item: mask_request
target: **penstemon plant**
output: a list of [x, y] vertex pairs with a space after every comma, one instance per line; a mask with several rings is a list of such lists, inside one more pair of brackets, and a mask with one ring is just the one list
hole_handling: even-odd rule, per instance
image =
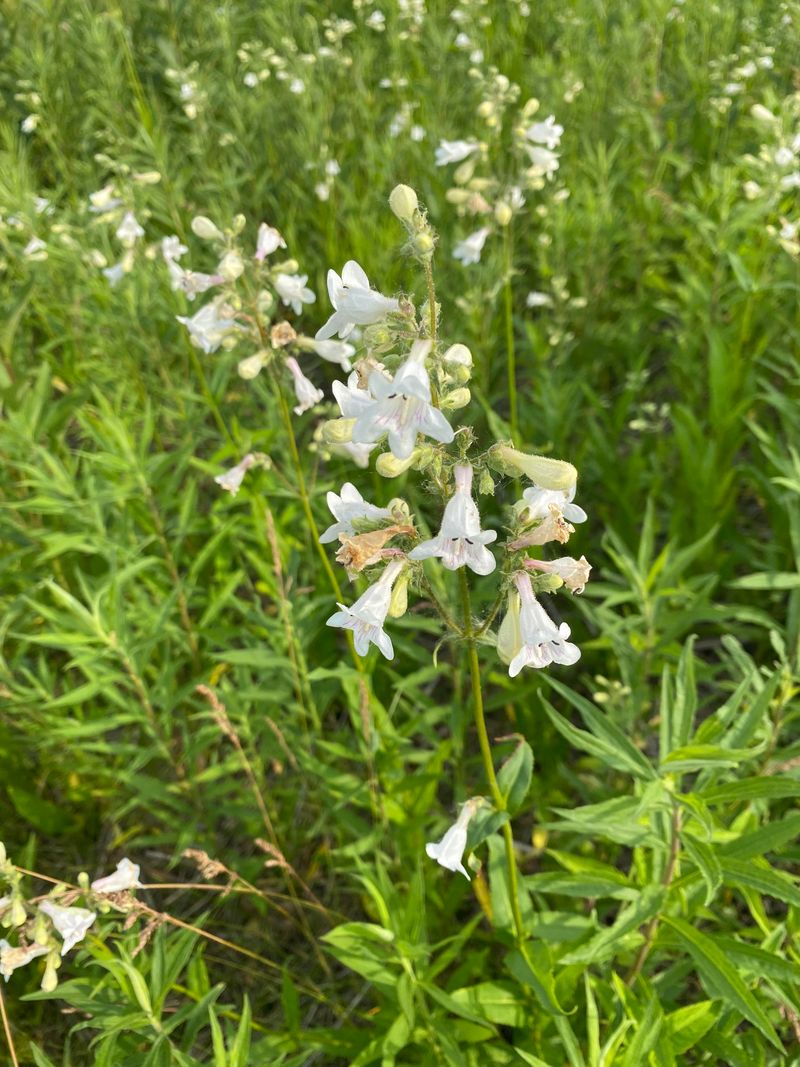
[[[556, 624], [537, 597], [563, 588], [580, 594], [592, 569], [584, 557], [540, 560], [529, 553], [553, 542], [564, 544], [587, 515], [574, 501], [577, 478], [576, 467], [565, 461], [519, 451], [511, 441], [482, 446], [472, 426], [453, 427], [445, 414], [467, 406], [472, 355], [464, 344], [443, 342], [441, 309], [436, 299], [433, 270], [436, 236], [413, 189], [400, 185], [390, 194], [390, 207], [407, 230], [406, 252], [420, 265], [426, 280], [427, 300], [418, 311], [407, 298], [392, 299], [372, 289], [362, 267], [350, 260], [339, 275], [330, 270], [327, 284], [335, 311], [316, 338], [352, 337], [356, 326], [364, 327], [363, 344], [347, 382], [332, 387], [342, 415], [324, 426], [323, 437], [332, 442], [389, 447], [376, 458], [376, 469], [386, 478], [412, 471], [420, 476], [422, 495], [431, 497], [439, 515], [437, 532], [430, 538], [420, 532], [407, 501], [395, 498], [385, 509], [368, 502], [351, 482], [327, 497], [335, 522], [320, 537], [323, 543], [340, 542], [336, 558], [351, 579], [362, 573], [370, 580], [367, 588], [350, 606], [340, 602], [327, 625], [352, 631], [356, 652], [364, 657], [373, 643], [388, 660], [395, 656], [386, 621], [405, 614], [410, 590], [424, 594], [438, 613], [448, 636], [467, 646], [474, 717], [492, 807], [502, 820], [512, 912], [519, 944], [526, 940], [517, 892], [518, 878], [512, 830], [507, 817], [510, 796], [498, 778], [485, 720], [478, 644], [493, 644], [512, 678], [524, 669], [576, 663], [580, 655], [566, 623]], [[497, 530], [484, 530], [475, 494], [494, 495], [496, 474], [531, 482], [509, 510], [506, 540], [499, 542]], [[469, 876], [462, 862], [470, 820], [487, 804], [479, 795], [466, 801], [457, 820], [440, 841], [427, 846], [427, 854], [445, 868]], [[460, 622], [439, 598], [425, 568], [428, 559], [459, 575]], [[480, 619], [474, 613], [469, 573], [495, 577], [495, 600]], [[507, 609], [495, 636], [489, 630], [505, 602]]]

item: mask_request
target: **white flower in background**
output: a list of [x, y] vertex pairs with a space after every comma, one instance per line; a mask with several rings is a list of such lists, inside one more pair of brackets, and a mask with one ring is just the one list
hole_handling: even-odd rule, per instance
[[137, 887], [141, 884], [139, 880], [140, 867], [127, 858], [123, 858], [117, 865], [115, 872], [102, 878], [97, 879], [91, 883], [91, 890], [100, 893], [114, 893], [129, 890]]
[[[229, 492], [232, 496], [236, 496], [241, 486], [247, 471], [253, 466], [256, 461], [255, 456], [249, 452], [237, 465], [222, 474], [215, 476], [214, 481], [224, 490]], [[98, 888], [94, 882], [91, 888]], [[108, 877], [114, 879], [117, 876], [113, 875]]]
[[536, 170], [540, 172], [545, 176], [549, 178], [559, 169], [559, 158], [557, 154], [546, 148], [535, 145], [528, 145], [526, 146], [531, 163]]
[[361, 469], [366, 469], [369, 465], [369, 458], [376, 445], [372, 444], [355, 444], [352, 442], [344, 442], [331, 446], [331, 451], [336, 453], [346, 455]]
[[33, 196], [33, 203], [36, 214], [43, 214], [52, 215], [54, 210], [49, 199], [41, 196]]
[[259, 83], [258, 75], [254, 72], [246, 72], [243, 78], [244, 85], [250, 88], [255, 88]]
[[88, 930], [96, 919], [96, 914], [86, 909], [78, 907], [63, 907], [49, 900], [44, 900], [39, 905], [39, 910], [50, 918], [56, 930], [63, 939], [61, 951], [62, 957], [84, 938]]
[[102, 270], [103, 275], [104, 275], [113, 289], [122, 279], [126, 273], [124, 259], [115, 264]]
[[474, 264], [480, 261], [482, 251], [487, 238], [491, 232], [489, 227], [482, 227], [457, 244], [453, 251], [453, 257], [461, 261], [464, 266]]
[[386, 20], [382, 11], [375, 9], [371, 13], [365, 21], [365, 25], [378, 32], [384, 32]]
[[218, 300], [213, 300], [190, 317], [176, 316], [177, 320], [187, 327], [193, 344], [208, 354], [214, 353], [223, 343], [230, 336], [241, 328], [234, 318], [230, 317], [228, 309]]
[[[524, 667], [543, 668], [554, 662], [571, 666], [581, 657], [579, 648], [568, 641], [571, 631], [566, 622], [557, 627], [534, 595], [529, 575], [525, 572], [518, 572], [513, 579], [518, 595], [518, 608], [510, 606], [509, 611], [512, 616], [512, 625], [502, 634], [498, 634], [498, 651], [503, 644], [501, 656], [509, 665], [509, 677], [516, 677]], [[508, 639], [510, 630], [516, 640], [513, 644]], [[518, 619], [513, 618], [514, 611], [518, 611]]]
[[90, 207], [90, 211], [100, 214], [112, 211], [123, 204], [122, 200], [117, 196], [114, 184], [107, 184], [106, 186], [89, 195]]
[[528, 140], [537, 144], [542, 144], [551, 151], [559, 145], [564, 128], [555, 122], [555, 117], [551, 115], [541, 122], [535, 123], [525, 130], [525, 136]]
[[387, 435], [390, 451], [399, 460], [407, 459], [412, 454], [419, 432], [448, 445], [454, 438], [454, 431], [441, 411], [432, 405], [429, 376], [424, 362], [431, 349], [431, 341], [415, 341], [409, 355], [391, 380], [380, 371], [374, 371], [369, 377], [369, 392], [372, 398], [355, 417], [352, 435], [353, 442], [364, 444], [376, 443]]
[[374, 522], [380, 522], [385, 519], [392, 520], [392, 514], [390, 509], [377, 506], [365, 501], [358, 489], [351, 483], [347, 482], [343, 485], [339, 495], [328, 491], [327, 498], [328, 507], [337, 522], [328, 527], [320, 537], [320, 543], [329, 543], [336, 540], [340, 533], [355, 537], [356, 531], [353, 525], [354, 520], [365, 519]]
[[299, 78], [294, 78], [290, 83], [289, 88], [292, 93], [296, 95], [301, 95], [305, 90], [305, 84], [303, 80]]
[[244, 272], [245, 267], [241, 255], [238, 250], [232, 249], [225, 253], [219, 262], [217, 268], [217, 272], [225, 281], [232, 282], [239, 278]]
[[173, 235], [162, 238], [160, 245], [162, 255], [165, 261], [169, 262], [179, 260], [182, 256], [188, 252], [188, 247], [183, 244], [177, 235]]
[[496, 560], [486, 546], [497, 539], [496, 531], [481, 531], [479, 510], [472, 496], [473, 468], [468, 465], [458, 465], [454, 468], [455, 492], [447, 503], [438, 535], [420, 544], [409, 553], [409, 558], [416, 561], [438, 556], [447, 570], [455, 570], [465, 565], [477, 574], [486, 575], [495, 570]]
[[171, 281], [171, 288], [175, 291], [179, 290], [185, 293], [189, 301], [193, 301], [197, 295], [201, 294], [220, 284], [225, 280], [221, 274], [211, 275], [184, 269], [172, 260], [167, 260], [167, 265]]
[[588, 581], [592, 568], [584, 556], [579, 559], [568, 557], [562, 557], [553, 561], [548, 561], [529, 559], [525, 561], [524, 566], [531, 570], [538, 570], [547, 573], [553, 573], [563, 581], [565, 586], [572, 592], [579, 594], [583, 592]]
[[356, 653], [362, 656], [367, 654], [370, 642], [374, 644], [389, 661], [395, 656], [391, 640], [383, 628], [391, 603], [393, 584], [405, 566], [405, 560], [396, 560], [389, 563], [378, 580], [370, 586], [350, 608], [338, 603], [339, 610], [326, 621], [328, 626], [353, 630]]
[[40, 120], [40, 115], [33, 113], [31, 113], [23, 119], [20, 125], [21, 132], [25, 134], [29, 134], [33, 133], [39, 124]]
[[535, 291], [530, 291], [526, 297], [526, 306], [531, 309], [541, 307], [550, 307], [553, 303], [552, 297], [547, 293]]
[[298, 403], [293, 409], [296, 415], [301, 415], [306, 411], [312, 408], [323, 399], [324, 395], [323, 391], [316, 388], [313, 384], [303, 373], [295, 357], [289, 357], [284, 361], [293, 378], [295, 393]]
[[282, 235], [276, 228], [272, 227], [265, 223], [261, 223], [258, 230], [255, 259], [260, 262], [279, 248], [286, 248], [286, 243]]
[[426, 843], [426, 854], [448, 870], [453, 872], [458, 871], [464, 875], [469, 882], [470, 877], [463, 864], [463, 856], [466, 846], [468, 825], [481, 803], [482, 798], [472, 798], [464, 804], [457, 820], [446, 832], [438, 843]]
[[340, 365], [345, 372], [350, 372], [352, 368], [351, 359], [356, 350], [354, 346], [346, 342], [332, 339], [320, 340], [306, 339], [302, 344], [321, 358], [329, 362]]
[[389, 313], [399, 310], [399, 302], [395, 299], [386, 297], [371, 288], [367, 275], [356, 261], [351, 260], [344, 264], [341, 277], [331, 269], [327, 273], [327, 286], [330, 300], [335, 310], [325, 325], [316, 332], [316, 340], [325, 340], [336, 334], [343, 339], [348, 336], [356, 325], [368, 325], [378, 322]]
[[796, 189], [800, 189], [800, 171], [795, 171], [782, 177], [780, 182], [780, 186], [782, 190]]
[[137, 241], [144, 236], [144, 230], [137, 220], [133, 212], [127, 211], [123, 217], [122, 221], [116, 231], [116, 237], [122, 243], [124, 247], [129, 248], [133, 247]]
[[452, 141], [442, 140], [435, 151], [435, 166], [443, 166], [463, 161], [481, 148], [479, 143], [473, 140], [460, 140]]
[[35, 261], [42, 261], [46, 259], [48, 255], [46, 242], [34, 235], [28, 242], [23, 249], [23, 255], [30, 260]]
[[314, 303], [316, 298], [313, 291], [306, 286], [308, 276], [295, 274], [291, 275], [282, 272], [277, 274], [274, 284], [276, 290], [285, 306], [291, 306], [295, 314], [300, 314], [304, 304]]
[[566, 520], [575, 523], [584, 523], [587, 519], [587, 513], [573, 502], [576, 492], [576, 486], [563, 490], [553, 490], [534, 485], [524, 490], [523, 497], [527, 505], [528, 518], [544, 520], [550, 515], [550, 505], [555, 505]]
[[774, 151], [773, 156], [773, 160], [776, 165], [780, 167], [786, 167], [790, 166], [794, 163], [795, 157], [794, 153], [790, 147], [786, 146], [781, 146]]
[[330, 185], [326, 182], [319, 182], [315, 184], [314, 189], [315, 194], [321, 202], [327, 202], [330, 198], [330, 191], [331, 193]]
[[419, 124], [413, 124], [409, 129], [409, 136], [412, 141], [418, 143], [425, 139], [426, 135], [426, 131], [424, 127]]
[[46, 954], [51, 950], [46, 946], [41, 946], [35, 943], [24, 946], [13, 947], [4, 939], [0, 939], [0, 973], [7, 982], [14, 971], [26, 965], [34, 959]]

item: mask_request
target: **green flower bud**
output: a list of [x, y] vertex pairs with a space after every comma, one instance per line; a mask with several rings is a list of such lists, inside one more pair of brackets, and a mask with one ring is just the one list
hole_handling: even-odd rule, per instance
[[16, 927], [22, 926], [27, 920], [27, 914], [24, 905], [18, 897], [13, 900], [11, 905], [10, 914], [8, 918], [11, 926]]
[[391, 618], [400, 618], [406, 613], [408, 605], [408, 596], [409, 574], [408, 570], [404, 570], [396, 580], [393, 587], [388, 614]]
[[487, 460], [492, 468], [500, 473], [515, 476], [523, 474], [535, 484], [543, 488], [555, 490], [568, 490], [577, 483], [577, 470], [571, 463], [547, 457], [523, 453], [506, 444], [499, 444], [492, 447], [487, 454]]
[[260, 351], [240, 361], [237, 366], [237, 371], [240, 377], [245, 380], [251, 380], [255, 378], [266, 364], [268, 357], [268, 353], [264, 351]]
[[417, 254], [422, 256], [430, 254], [434, 248], [434, 241], [431, 235], [426, 232], [422, 232], [415, 235], [412, 242], [413, 249]]
[[233, 235], [237, 236], [244, 230], [246, 223], [246, 215], [239, 213], [234, 218], [232, 222], [232, 231]]
[[494, 212], [496, 220], [501, 227], [507, 226], [510, 222], [513, 216], [512, 209], [509, 204], [504, 201], [501, 201], [496, 204]]
[[377, 458], [375, 468], [378, 474], [384, 477], [390, 478], [398, 476], [412, 467], [418, 460], [422, 450], [418, 449], [414, 449], [408, 459], [404, 460], [399, 460], [390, 452], [383, 453]]
[[191, 222], [191, 228], [194, 234], [202, 239], [215, 240], [223, 240], [223, 234], [215, 224], [208, 217], [202, 216], [195, 216]]
[[411, 187], [400, 183], [392, 191], [389, 197], [389, 205], [392, 211], [399, 220], [409, 224], [413, 221], [414, 215], [418, 208], [418, 200], [417, 195]]
[[464, 407], [470, 403], [471, 395], [469, 388], [461, 387], [454, 390], [442, 397], [440, 404], [441, 410], [456, 410]]
[[478, 485], [478, 492], [482, 495], [493, 495], [495, 486], [492, 478], [488, 471], [484, 468], [480, 474]]
[[342, 444], [352, 442], [352, 431], [356, 421], [355, 418], [346, 419], [344, 418], [339, 418], [324, 422], [321, 429], [321, 436], [323, 441], [328, 444]]

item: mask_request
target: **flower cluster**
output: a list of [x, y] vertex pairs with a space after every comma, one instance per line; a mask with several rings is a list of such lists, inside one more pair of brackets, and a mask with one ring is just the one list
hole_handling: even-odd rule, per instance
[[[370, 568], [371, 583], [352, 605], [340, 604], [327, 625], [352, 631], [357, 653], [364, 656], [373, 643], [388, 660], [395, 655], [386, 620], [401, 616], [407, 609], [409, 590], [430, 590], [423, 563], [435, 559], [448, 571], [468, 570], [482, 577], [499, 571], [499, 601], [507, 596], [508, 610], [496, 636], [497, 651], [513, 678], [526, 666], [540, 669], [553, 663], [572, 664], [580, 657], [566, 623], [555, 624], [535, 595], [564, 587], [575, 594], [583, 591], [591, 569], [584, 557], [543, 560], [528, 553], [552, 542], [565, 543], [587, 514], [574, 502], [578, 474], [571, 463], [525, 454], [504, 441], [482, 451], [475, 447], [475, 432], [466, 424], [455, 430], [447, 414], [469, 403], [472, 355], [464, 344], [445, 346], [439, 340], [438, 307], [429, 299], [418, 311], [409, 299], [388, 297], [372, 287], [363, 268], [350, 260], [340, 274], [330, 270], [327, 285], [334, 312], [316, 338], [351, 337], [358, 326], [364, 330], [349, 379], [332, 384], [341, 415], [323, 426], [324, 438], [367, 448], [387, 448], [376, 459], [376, 470], [387, 478], [412, 470], [424, 473], [443, 501], [437, 529], [423, 536], [406, 501], [397, 499], [384, 508], [367, 501], [350, 481], [327, 499], [335, 521], [320, 537], [322, 543], [340, 542], [337, 560], [345, 565], [351, 578]], [[430, 256], [436, 241], [413, 190], [401, 185], [393, 191], [389, 204], [410, 235], [407, 250], [419, 260], [432, 280]], [[498, 546], [498, 530], [485, 529], [474, 491], [494, 496], [494, 473], [531, 482], [509, 512], [509, 537]]]

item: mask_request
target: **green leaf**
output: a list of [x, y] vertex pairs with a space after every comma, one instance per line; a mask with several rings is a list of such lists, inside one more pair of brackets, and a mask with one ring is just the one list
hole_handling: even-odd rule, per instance
[[755, 572], [741, 577], [728, 583], [733, 588], [762, 591], [769, 590], [791, 590], [800, 588], [800, 573], [784, 572]]
[[753, 759], [763, 750], [763, 746], [746, 749], [731, 749], [709, 744], [691, 744], [674, 750], [659, 764], [663, 770], [671, 773], [676, 771], [685, 772], [699, 770], [708, 767], [737, 767], [743, 761]]
[[506, 957], [505, 966], [518, 981], [532, 989], [545, 1011], [558, 1016], [565, 1014], [558, 1001], [555, 989], [555, 982], [549, 952], [544, 944], [527, 944], [524, 956], [520, 950], [515, 950]]
[[664, 1022], [664, 1029], [674, 1055], [680, 1055], [692, 1048], [708, 1031], [716, 1023], [719, 1016], [719, 1008], [712, 1000], [706, 1000], [677, 1009], [666, 1016]]
[[621, 908], [613, 924], [602, 929], [586, 943], [561, 957], [561, 962], [565, 964], [576, 963], [589, 963], [612, 957], [630, 946], [623, 939], [629, 934], [638, 930], [645, 923], [659, 913], [667, 894], [664, 886], [651, 886], [644, 887], [636, 901]]
[[775, 870], [762, 862], [746, 862], [723, 856], [721, 860], [721, 873], [726, 883], [733, 886], [752, 889], [762, 895], [768, 895], [796, 907], [800, 907], [800, 889], [795, 880], [783, 872]]
[[701, 795], [706, 804], [721, 804], [739, 801], [748, 801], [760, 799], [779, 799], [800, 796], [800, 778], [776, 775], [777, 776], [759, 776], [747, 778], [707, 788], [702, 791]]
[[[640, 778], [652, 778], [655, 773], [642, 755], [635, 750], [648, 767], [646, 773], [642, 768], [640, 761], [631, 757], [627, 751], [621, 751], [610, 742], [574, 726], [556, 710], [546, 699], [541, 699], [546, 713], [554, 726], [572, 745], [597, 757], [604, 763], [618, 770]], [[627, 742], [629, 748], [633, 747]]]
[[643, 1017], [638, 1021], [636, 1031], [633, 1039], [627, 1047], [625, 1057], [622, 1063], [622, 1067], [640, 1067], [645, 1064], [658, 1039], [664, 1021], [662, 1010], [656, 997], [652, 996], [649, 1001]]
[[702, 978], [712, 996], [718, 997], [757, 1027], [766, 1038], [783, 1054], [783, 1047], [767, 1015], [746, 985], [726, 955], [717, 945], [713, 939], [683, 920], [664, 915], [661, 920], [674, 930], [694, 960]]
[[533, 771], [533, 752], [530, 746], [521, 735], [514, 735], [517, 740], [517, 744], [514, 751], [501, 767], [497, 776], [498, 785], [506, 803], [506, 808], [511, 816], [517, 813], [523, 804], [529, 790]]
[[713, 848], [709, 845], [693, 837], [689, 834], [684, 834], [681, 839], [683, 846], [698, 869], [706, 885], [706, 893], [704, 905], [708, 906], [714, 898], [723, 881], [723, 872], [718, 858]]

